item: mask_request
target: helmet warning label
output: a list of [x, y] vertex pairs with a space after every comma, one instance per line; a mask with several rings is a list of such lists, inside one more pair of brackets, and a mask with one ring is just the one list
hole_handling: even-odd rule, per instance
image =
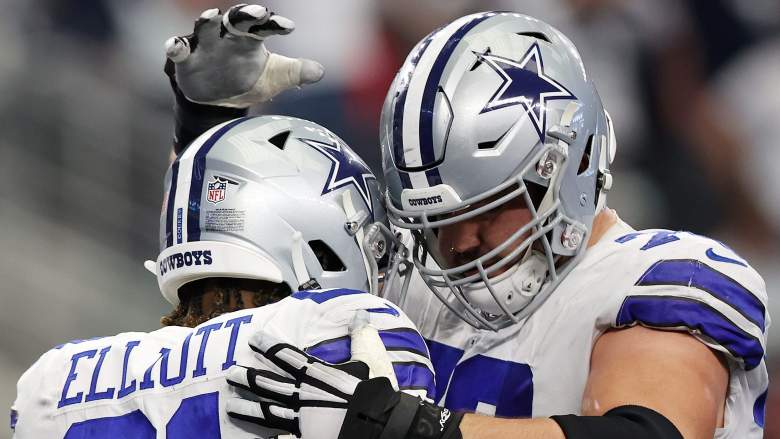
[[245, 223], [246, 211], [230, 208], [219, 208], [221, 209], [207, 210], [205, 213], [205, 223], [204, 230], [208, 232], [243, 232], [245, 229]]

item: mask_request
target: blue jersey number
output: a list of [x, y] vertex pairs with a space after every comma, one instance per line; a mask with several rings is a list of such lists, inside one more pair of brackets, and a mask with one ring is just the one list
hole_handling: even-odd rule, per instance
[[[196, 437], [202, 439], [220, 439], [218, 392], [214, 392], [184, 399], [166, 426], [166, 439], [187, 439]], [[73, 424], [68, 430], [64, 439], [98, 439], [109, 437], [116, 439], [156, 439], [156, 430], [146, 416], [138, 409], [122, 416], [93, 419]]]
[[436, 398], [439, 403], [445, 391], [447, 395], [443, 405], [453, 411], [479, 411], [485, 413], [493, 412], [494, 416], [507, 417], [530, 417], [532, 413], [533, 389], [533, 376], [531, 368], [526, 364], [511, 362], [480, 355], [472, 357], [458, 364], [464, 352], [459, 349], [433, 341], [427, 341], [436, 374]]

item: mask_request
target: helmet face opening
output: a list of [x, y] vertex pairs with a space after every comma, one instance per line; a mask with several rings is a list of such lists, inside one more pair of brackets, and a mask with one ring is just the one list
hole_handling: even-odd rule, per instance
[[[389, 218], [394, 225], [412, 230], [415, 241], [412, 258], [422, 278], [433, 292], [447, 303], [458, 305], [460, 314], [467, 322], [481, 328], [498, 329], [520, 319], [517, 315], [545, 287], [556, 281], [563, 264], [570, 259], [554, 251], [555, 230], [564, 223], [575, 223], [561, 211], [561, 203], [558, 197], [561, 179], [556, 177], [567, 168], [565, 156], [556, 154], [557, 144], [546, 144], [526, 162], [516, 175], [489, 191], [444, 209], [424, 210], [397, 209], [392, 203], [388, 203]], [[547, 188], [530, 180], [530, 174], [544, 172], [540, 170], [547, 160], [555, 160], [555, 173], [550, 174]], [[428, 262], [429, 256], [435, 264]]]
[[[506, 258], [534, 231], [535, 227], [522, 227], [532, 222], [547, 188], [524, 180], [524, 187], [514, 184], [500, 192], [462, 209], [431, 217], [433, 223], [442, 225], [426, 229], [418, 235], [420, 241], [434, 259], [438, 266], [444, 269], [453, 269], [468, 264], [474, 260], [492, 256], [484, 267], [491, 278], [499, 275], [508, 268], [505, 263]], [[482, 212], [475, 216], [467, 215], [478, 208]], [[483, 206], [494, 206], [487, 210], [482, 210]], [[492, 266], [500, 261], [499, 266]]]

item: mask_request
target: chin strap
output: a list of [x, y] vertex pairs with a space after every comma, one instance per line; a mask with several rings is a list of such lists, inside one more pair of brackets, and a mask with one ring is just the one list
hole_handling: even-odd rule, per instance
[[302, 291], [321, 288], [317, 280], [310, 276], [306, 267], [305, 261], [303, 257], [303, 239], [300, 231], [294, 231], [292, 238], [293, 242], [291, 252], [293, 268], [296, 278], [299, 284], [298, 290]]
[[374, 258], [364, 241], [365, 235], [364, 228], [368, 221], [369, 215], [364, 211], [357, 211], [352, 200], [351, 190], [345, 190], [342, 194], [342, 204], [347, 220], [345, 227], [348, 233], [354, 237], [361, 251], [367, 278], [370, 290], [369, 293], [376, 295], [378, 292], [377, 280], [378, 276], [377, 270], [371, 268], [376, 267], [376, 262], [368, 258]]
[[546, 261], [543, 255], [539, 252], [530, 248], [518, 266], [516, 273], [512, 274], [513, 285], [518, 293], [525, 297], [532, 298], [540, 291], [545, 281], [548, 269]]
[[609, 169], [609, 165], [611, 165], [614, 159], [617, 145], [612, 120], [606, 109], [604, 112], [607, 124], [607, 135], [601, 135], [601, 145], [599, 157], [597, 188], [598, 188], [596, 208], [595, 213], [600, 212], [606, 204], [607, 192], [611, 189], [613, 181]]

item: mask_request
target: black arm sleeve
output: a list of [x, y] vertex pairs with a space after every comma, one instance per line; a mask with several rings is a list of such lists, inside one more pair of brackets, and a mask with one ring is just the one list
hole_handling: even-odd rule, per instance
[[233, 108], [201, 104], [196, 103], [187, 99], [179, 88], [175, 78], [175, 65], [169, 58], [166, 62], [164, 70], [169, 79], [174, 95], [174, 121], [175, 125], [173, 142], [175, 154], [179, 154], [196, 138], [209, 129], [221, 123], [247, 115], [249, 109], [241, 108]]
[[551, 417], [562, 429], [567, 439], [684, 439], [681, 434], [671, 421], [656, 411], [640, 406], [627, 405], [614, 408], [601, 416], [587, 416], [563, 415]]

